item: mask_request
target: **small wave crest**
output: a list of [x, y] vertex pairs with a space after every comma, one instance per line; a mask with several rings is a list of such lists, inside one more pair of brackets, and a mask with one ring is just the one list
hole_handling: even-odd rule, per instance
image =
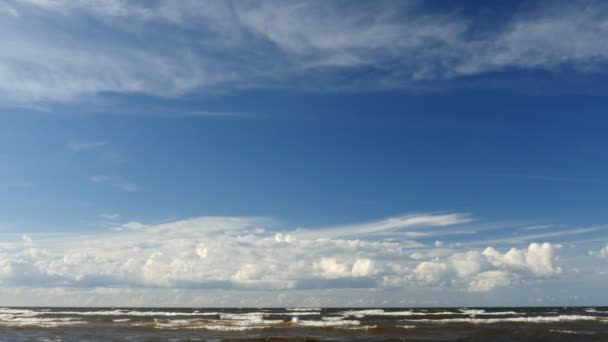
[[577, 315], [561, 315], [557, 316], [544, 316], [522, 317], [489, 318], [457, 318], [435, 319], [427, 319], [405, 320], [410, 321], [432, 323], [460, 323], [483, 324], [508, 323], [508, 322], [523, 323], [549, 323], [558, 322], [581, 321], [606, 321], [601, 318], [595, 316]]

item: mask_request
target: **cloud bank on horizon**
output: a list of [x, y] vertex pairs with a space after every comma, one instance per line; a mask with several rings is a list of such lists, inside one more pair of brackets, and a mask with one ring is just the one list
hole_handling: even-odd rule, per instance
[[[557, 243], [522, 243], [520, 248], [506, 248], [511, 241], [493, 241], [498, 247], [475, 248], [466, 246], [466, 242], [443, 243], [439, 238], [464, 234], [460, 228], [473, 222], [469, 214], [446, 214], [408, 215], [368, 223], [318, 229], [278, 229], [273, 220], [262, 218], [232, 217], [203, 217], [153, 225], [131, 222], [116, 226], [110, 232], [84, 235], [23, 235], [20, 239], [0, 244], [0, 284], [9, 295], [1, 299], [10, 303], [25, 293], [30, 296], [37, 291], [44, 294], [43, 302], [58, 305], [103, 305], [103, 291], [113, 291], [113, 300], [121, 305], [157, 305], [159, 301], [165, 305], [279, 305], [283, 304], [320, 306], [345, 305], [346, 298], [327, 298], [327, 290], [372, 291], [394, 296], [396, 291], [402, 296], [398, 302], [388, 303], [373, 297], [354, 305], [420, 305], [438, 303], [427, 299], [417, 301], [408, 294], [422, 291], [434, 293], [470, 294], [491, 292], [503, 288], [521, 289], [546, 283], [557, 283], [576, 275], [572, 269], [562, 269], [558, 250], [578, 248]], [[260, 294], [279, 293], [290, 298], [264, 298], [264, 303], [251, 299]], [[235, 295], [231, 300], [213, 301], [221, 291], [232, 291]], [[588, 258], [606, 257], [605, 248], [598, 252], [590, 252]], [[177, 294], [198, 291], [197, 300]], [[144, 293], [159, 291], [154, 300], [146, 299]], [[521, 236], [522, 241], [534, 239], [537, 235]], [[377, 238], [389, 233], [391, 238]], [[427, 243], [417, 241], [426, 237]]]
[[[431, 4], [419, 1], [344, 2], [326, 1], [296, 2], [268, 1], [152, 1], [148, 2], [118, 1], [10, 0], [0, 5], [0, 38], [3, 42], [0, 57], [0, 97], [4, 103], [26, 106], [54, 103], [78, 103], [102, 94], [138, 94], [169, 98], [192, 94], [214, 94], [241, 89], [273, 88], [333, 91], [348, 90], [419, 90], [439, 88], [448, 85], [450, 80], [462, 80], [504, 71], [521, 70], [554, 71], [571, 68], [579, 73], [605, 74], [608, 48], [600, 43], [607, 34], [608, 5], [600, 1], [560, 1], [523, 3], [509, 11], [484, 7], [478, 12], [469, 12], [455, 4], [442, 8], [430, 8]], [[497, 86], [489, 81], [484, 86]]]

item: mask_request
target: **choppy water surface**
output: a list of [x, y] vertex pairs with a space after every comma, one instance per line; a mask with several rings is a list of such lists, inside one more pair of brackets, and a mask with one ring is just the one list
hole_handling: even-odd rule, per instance
[[0, 341], [38, 341], [55, 342], [66, 341], [259, 341], [427, 341], [431, 340], [450, 341], [521, 341], [555, 340], [570, 341], [608, 341], [608, 307], [544, 308], [394, 309], [327, 309], [305, 308], [279, 309], [185, 309], [69, 308], [6, 308], [0, 308]]

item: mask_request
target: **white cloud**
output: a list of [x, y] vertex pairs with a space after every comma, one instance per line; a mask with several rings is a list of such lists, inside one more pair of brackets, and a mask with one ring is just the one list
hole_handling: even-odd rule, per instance
[[596, 252], [597, 251], [589, 251], [589, 253], [591, 256], [595, 256], [601, 258], [608, 258], [608, 243], [604, 248]]
[[425, 261], [420, 263], [415, 270], [415, 278], [430, 285], [457, 286], [461, 283], [467, 285], [469, 291], [488, 291], [498, 287], [507, 286], [516, 282], [556, 275], [561, 273], [561, 267], [554, 265], [555, 257], [555, 247], [549, 243], [538, 244], [533, 243], [523, 250], [513, 248], [503, 254], [491, 247], [486, 248], [483, 252], [473, 251], [455, 253], [441, 260]]
[[[552, 2], [526, 8], [528, 12], [513, 13], [505, 23], [487, 32], [478, 32], [474, 19], [457, 15], [457, 11], [442, 13], [424, 11], [418, 2], [376, 2], [372, 4], [325, 2], [239, 2], [163, 1], [143, 4], [131, 1], [29, 1], [11, 2], [0, 6], [0, 39], [4, 43], [0, 60], [0, 98], [3, 102], [30, 105], [47, 101], [78, 103], [102, 93], [143, 94], [164, 97], [174, 97], [193, 92], [211, 93], [239, 88], [264, 87], [281, 87], [317, 89], [387, 89], [415, 87], [420, 84], [515, 68], [553, 70], [566, 65], [583, 72], [601, 72], [608, 59], [608, 48], [598, 43], [608, 32], [604, 21], [608, 8], [604, 2]], [[109, 33], [92, 36], [83, 33], [83, 14], [95, 17], [95, 21], [87, 21], [88, 32]], [[62, 21], [63, 25], [50, 25], [49, 17]]]
[[10, 15], [16, 19], [19, 19], [20, 17], [20, 13], [12, 6], [8, 3], [0, 3], [0, 16], [6, 14]]
[[472, 222], [472, 218], [467, 214], [455, 213], [449, 214], [410, 215], [393, 217], [373, 222], [358, 224], [354, 224], [342, 226], [328, 227], [322, 229], [312, 230], [300, 229], [293, 234], [297, 237], [319, 237], [328, 238], [351, 237], [364, 236], [385, 233], [401, 233], [408, 237], [424, 237], [428, 235], [424, 232], [397, 232], [401, 229], [419, 227], [442, 227], [467, 223]]
[[429, 285], [436, 285], [440, 283], [447, 275], [448, 270], [448, 266], [445, 262], [431, 261], [424, 261], [419, 264], [414, 271], [416, 279], [425, 283]]
[[120, 216], [120, 214], [116, 213], [109, 213], [105, 214], [100, 214], [99, 217], [100, 217], [107, 220], [115, 220], [119, 218]]
[[[483, 252], [475, 250], [465, 251], [441, 250], [408, 241], [376, 241], [320, 237], [289, 238], [295, 231], [284, 230], [280, 235], [272, 227], [275, 223], [265, 218], [203, 217], [153, 225], [131, 222], [107, 233], [87, 236], [42, 236], [0, 245], [0, 287], [30, 286], [40, 288], [72, 287], [77, 288], [133, 288], [255, 290], [301, 291], [306, 289], [357, 288], [391, 289], [396, 288], [416, 290], [448, 287], [458, 291], [488, 291], [498, 287], [512, 286], [561, 274], [561, 269], [555, 265], [554, 247], [550, 244], [530, 244], [527, 249], [512, 249], [503, 254], [490, 247]], [[415, 251], [420, 251], [418, 259], [408, 257]]]
[[541, 240], [576, 235], [582, 235], [587, 233], [608, 230], [608, 225], [599, 225], [601, 226], [587, 227], [577, 227], [573, 228], [567, 227], [557, 231], [553, 231], [549, 233], [533, 234], [504, 237], [493, 239], [468, 242], [462, 243], [462, 245], [473, 246], [496, 244], [502, 245], [507, 244], [519, 244], [537, 240]]
[[472, 292], [486, 292], [498, 287], [505, 287], [511, 285], [515, 276], [511, 272], [501, 271], [496, 270], [494, 271], [489, 271], [480, 273], [475, 275], [469, 284], [468, 290]]

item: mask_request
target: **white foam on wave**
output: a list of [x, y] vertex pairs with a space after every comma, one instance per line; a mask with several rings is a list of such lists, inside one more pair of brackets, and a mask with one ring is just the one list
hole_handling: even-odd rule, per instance
[[49, 318], [37, 317], [40, 313], [33, 310], [23, 309], [0, 308], [0, 326], [11, 327], [19, 327], [32, 326], [48, 328], [70, 325], [82, 324], [87, 322], [74, 318]]
[[262, 327], [264, 326], [256, 327], [238, 326], [220, 325], [203, 325], [205, 326], [193, 327], [190, 329], [199, 329], [217, 331], [246, 331], [258, 329], [264, 329], [268, 327]]
[[585, 311], [591, 313], [608, 314], [608, 310], [598, 310], [594, 308], [589, 308], [585, 309]]
[[15, 314], [32, 316], [49, 315], [61, 315], [84, 316], [164, 316], [217, 316], [221, 314], [218, 312], [201, 312], [197, 311], [193, 312], [156, 311], [127, 310], [125, 309], [107, 310], [75, 311], [55, 311], [47, 309], [22, 309], [0, 308], [0, 315], [5, 313], [10, 314]]
[[217, 316], [221, 314], [218, 312], [178, 312], [156, 311], [148, 311], [126, 310], [108, 310], [104, 311], [98, 310], [92, 311], [58, 311], [42, 312], [39, 314], [52, 315], [70, 315], [93, 316], [141, 316], [145, 317], [154, 316]]
[[339, 329], [348, 330], [365, 330], [376, 329], [379, 327], [376, 325], [366, 325], [364, 326], [346, 327], [338, 327]]
[[346, 317], [351, 316], [362, 318], [366, 316], [432, 316], [463, 315], [519, 315], [521, 314], [514, 311], [507, 311], [487, 312], [484, 310], [468, 310], [462, 309], [458, 312], [450, 311], [442, 311], [428, 312], [414, 311], [410, 310], [404, 311], [386, 311], [382, 309], [370, 309], [368, 310], [350, 310], [338, 313]]
[[[253, 325], [237, 324], [227, 324], [217, 320], [210, 320], [212, 321], [197, 319], [185, 319], [181, 320], [172, 319], [168, 320], [155, 320], [152, 327], [159, 329], [166, 329], [175, 330], [179, 329], [200, 330], [229, 331], [242, 331], [267, 328], [270, 326], [257, 324]], [[133, 323], [132, 326], [150, 326], [150, 323]]]
[[319, 308], [288, 308], [285, 310], [290, 311], [320, 311], [323, 309]]
[[87, 322], [71, 318], [46, 318], [24, 317], [11, 317], [7, 319], [4, 317], [0, 317], [0, 326], [11, 327], [20, 327], [33, 326], [47, 328], [57, 327], [71, 325], [82, 324]]
[[116, 323], [122, 323], [131, 321], [131, 319], [127, 318], [125, 319], [113, 319], [112, 321]]
[[298, 311], [294, 312], [264, 312], [264, 315], [273, 316], [316, 316], [321, 315], [321, 312], [317, 311]]
[[592, 335], [597, 333], [595, 332], [575, 331], [569, 330], [551, 329], [548, 331], [552, 332], [564, 334], [568, 334], [587, 335]]
[[360, 321], [356, 320], [346, 320], [332, 321], [334, 320], [326, 321], [312, 321], [308, 320], [310, 321], [299, 321], [298, 320], [297, 325], [307, 327], [339, 327], [352, 326], [356, 326], [360, 325]]
[[579, 321], [607, 321], [595, 316], [575, 315], [560, 315], [558, 316], [544, 316], [522, 317], [492, 318], [457, 318], [435, 319], [429, 319], [407, 320], [405, 321], [438, 323], [461, 323], [484, 324], [489, 324], [509, 322], [530, 323], [547, 323], [556, 322]]
[[360, 321], [356, 320], [346, 320], [341, 317], [336, 317], [329, 320], [301, 320], [297, 316], [293, 316], [291, 320], [278, 320], [268, 319], [264, 316], [269, 313], [257, 312], [251, 312], [247, 313], [222, 313], [220, 319], [191, 318], [183, 319], [156, 319], [152, 322], [134, 322], [130, 324], [133, 326], [147, 326], [162, 329], [182, 329], [205, 330], [228, 331], [242, 331], [273, 328], [274, 327], [296, 327], [319, 328], [337, 328], [337, 329], [357, 327], [361, 329], [370, 329], [374, 326], [361, 326]]
[[225, 320], [232, 321], [232, 323], [255, 324], [265, 324], [282, 323], [284, 320], [269, 320], [264, 318], [265, 315], [268, 315], [268, 313], [260, 312], [250, 312], [248, 313], [224, 313], [220, 314], [220, 320]]
[[36, 316], [37, 312], [32, 310], [24, 309], [3, 308], [0, 308], [0, 315], [11, 315], [32, 316]]
[[494, 316], [497, 315], [520, 315], [520, 313], [512, 311], [504, 311], [486, 312], [485, 310], [479, 309], [459, 309], [460, 312], [464, 314], [477, 316], [482, 315]]

